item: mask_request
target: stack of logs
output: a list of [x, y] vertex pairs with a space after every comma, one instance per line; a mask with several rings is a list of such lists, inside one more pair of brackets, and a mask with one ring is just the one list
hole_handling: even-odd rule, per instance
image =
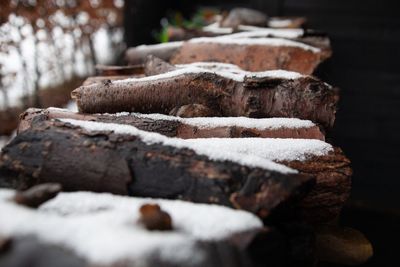
[[58, 109], [29, 109], [22, 114], [17, 136], [3, 150], [0, 157], [0, 186], [23, 190], [38, 184], [51, 182], [61, 184], [66, 191], [91, 191], [143, 197], [177, 199], [200, 203], [215, 204], [248, 211], [260, 217], [269, 230], [247, 246], [253, 265], [259, 264], [273, 266], [272, 260], [261, 255], [270, 255], [277, 238], [264, 238], [278, 234], [285, 242], [283, 257], [278, 266], [298, 265], [310, 266], [318, 261], [327, 261], [343, 264], [358, 264], [367, 260], [373, 251], [369, 243], [358, 231], [338, 226], [338, 216], [350, 193], [352, 172], [349, 160], [340, 149], [325, 142], [326, 136], [333, 127], [339, 90], [311, 75], [319, 64], [331, 55], [328, 37], [300, 29], [275, 29], [256, 27], [239, 27], [235, 26], [233, 34], [218, 36], [197, 38], [186, 41], [131, 48], [125, 53], [129, 66], [104, 66], [98, 69], [99, 76], [88, 78], [83, 85], [72, 92], [72, 97], [77, 102], [79, 113]]

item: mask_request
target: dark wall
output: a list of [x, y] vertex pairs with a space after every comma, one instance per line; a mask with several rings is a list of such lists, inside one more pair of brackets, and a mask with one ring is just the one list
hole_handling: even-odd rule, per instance
[[309, 21], [309, 26], [328, 32], [332, 42], [333, 56], [331, 60], [322, 66], [318, 73], [324, 80], [341, 88], [341, 99], [335, 127], [333, 134], [334, 143], [342, 147], [353, 162], [354, 174], [354, 183], [352, 195], [352, 199], [362, 201], [380, 208], [400, 209], [400, 175], [398, 170], [400, 166], [400, 20], [398, 1], [358, 1], [352, 0], [342, 1], [320, 0], [287, 0], [285, 1], [253, 1], [254, 5], [260, 9], [276, 15], [297, 15], [306, 16]]
[[353, 163], [354, 171], [354, 182], [352, 199], [382, 208], [400, 209], [400, 175], [398, 169], [400, 165], [400, 65], [400, 17], [396, 1], [348, 0], [344, 1], [322, 0], [287, 0], [217, 1], [127, 1], [128, 31], [128, 43], [132, 45], [140, 43], [149, 43], [151, 39], [146, 38], [153, 27], [158, 27], [160, 19], [167, 9], [179, 9], [189, 12], [198, 4], [206, 5], [215, 3], [234, 6], [238, 4], [255, 7], [271, 15], [284, 15], [307, 16], [310, 27], [327, 31], [331, 37], [334, 54], [332, 59], [323, 65], [317, 74], [324, 80], [341, 88], [341, 100], [333, 136], [334, 143], [342, 147]]

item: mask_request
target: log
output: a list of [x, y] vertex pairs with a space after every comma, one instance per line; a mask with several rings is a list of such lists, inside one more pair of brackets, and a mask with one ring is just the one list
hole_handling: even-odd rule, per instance
[[308, 121], [303, 121], [296, 119], [278, 119], [274, 118], [270, 119], [232, 118], [206, 118], [202, 119], [190, 118], [185, 119], [173, 116], [164, 116], [157, 114], [124, 113], [116, 114], [81, 114], [62, 109], [55, 108], [41, 109], [30, 108], [20, 115], [20, 123], [17, 132], [20, 133], [33, 127], [40, 122], [55, 119], [74, 119], [88, 121], [92, 121], [130, 125], [142, 130], [152, 132], [156, 132], [171, 137], [176, 137], [185, 139], [194, 138], [208, 138], [212, 137], [227, 138], [252, 137], [273, 138], [290, 138], [313, 139], [326, 140], [319, 127]]
[[296, 208], [285, 214], [292, 214], [294, 218], [302, 218], [312, 224], [328, 223], [337, 220], [341, 210], [350, 195], [352, 170], [350, 166], [350, 160], [346, 157], [341, 149], [326, 143], [319, 140], [291, 139], [265, 139], [261, 142], [259, 138], [233, 139], [226, 139], [207, 138], [203, 139], [191, 139], [187, 142], [201, 146], [207, 146], [216, 148], [227, 153], [242, 153], [246, 155], [255, 155], [279, 163], [297, 170], [302, 174], [310, 175], [316, 177], [316, 183], [313, 188]]
[[[174, 64], [182, 64], [203, 61], [209, 61], [235, 64], [248, 71], [262, 71], [280, 69], [299, 72], [305, 74], [312, 74], [318, 65], [331, 56], [330, 42], [326, 35], [312, 31], [306, 31], [299, 29], [276, 29], [242, 26], [245, 31], [232, 34], [226, 34], [222, 36], [194, 38], [184, 42], [179, 41], [154, 45], [144, 45], [130, 48], [126, 51], [125, 60], [130, 64], [143, 64], [148, 55], [153, 55]], [[312, 33], [313, 38], [309, 37]]]
[[227, 41], [219, 42], [207, 37], [198, 41], [185, 42], [181, 48], [171, 57], [170, 62], [173, 64], [184, 64], [196, 62], [206, 62], [213, 61], [233, 64], [237, 65], [243, 69], [249, 71], [262, 71], [280, 69], [297, 72], [308, 75], [313, 73], [317, 66], [326, 59], [326, 54], [319, 49], [302, 43], [282, 39], [282, 45], [274, 45], [276, 39], [272, 38], [266, 40], [271, 40], [271, 45], [267, 44], [257, 44], [257, 41], [249, 40], [246, 42], [231, 42]]
[[[224, 155], [242, 153], [245, 158], [248, 155], [253, 155], [285, 164], [285, 165], [293, 167], [302, 173], [316, 177], [316, 184], [311, 191], [299, 204], [300, 208], [293, 206], [295, 208], [285, 213], [294, 215], [295, 218], [302, 218], [312, 223], [328, 222], [336, 219], [343, 205], [349, 196], [351, 181], [351, 173], [350, 162], [338, 148], [332, 148], [329, 144], [316, 140], [311, 140], [307, 141], [303, 139], [296, 140], [290, 139], [265, 139], [265, 143], [262, 139], [257, 139], [255, 144], [253, 139], [219, 139], [203, 139], [188, 139], [187, 142], [197, 144], [201, 147], [214, 147], [223, 153]], [[37, 115], [31, 122], [30, 128], [19, 134], [19, 135], [36, 130], [36, 128], [42, 129], [44, 123], [56, 123], [46, 121], [47, 118], [42, 115]], [[242, 208], [249, 204], [251, 205], [256, 200], [251, 197], [241, 197], [234, 194], [235, 202], [239, 201]], [[79, 115], [78, 119], [91, 119], [89, 118], [81, 118], [85, 115]]]
[[292, 117], [309, 120], [322, 125], [325, 129], [329, 129], [333, 126], [338, 98], [338, 90], [311, 76], [304, 76], [294, 72], [276, 71], [263, 73], [256, 75], [242, 70], [232, 65], [218, 64], [212, 66], [196, 63], [198, 64], [186, 65], [173, 71], [149, 77], [116, 81], [109, 81], [105, 83], [79, 87], [72, 92], [72, 98], [76, 99], [79, 111], [83, 113], [112, 113], [124, 111], [132, 112], [169, 114], [173, 110], [189, 104], [200, 104], [214, 111], [216, 115], [224, 117], [241, 116], [257, 118], [274, 117]]
[[[273, 212], [279, 214], [277, 207], [286, 202], [296, 205], [312, 187], [315, 181], [312, 176], [293, 173], [292, 169], [252, 156], [238, 155], [234, 153], [229, 154], [208, 148], [187, 145], [157, 134], [142, 132], [133, 127], [124, 125], [120, 131], [117, 124], [110, 125], [92, 122], [82, 122], [82, 126], [78, 127], [80, 121], [68, 121], [45, 121], [28, 130], [21, 133], [3, 149], [0, 160], [0, 187], [26, 188], [35, 184], [49, 182], [60, 183], [65, 191], [85, 190], [99, 192], [109, 192], [117, 194], [150, 197], [188, 200], [193, 202], [212, 203], [244, 209], [264, 217]], [[85, 126], [94, 128], [80, 128]], [[110, 130], [115, 129], [116, 133]]]

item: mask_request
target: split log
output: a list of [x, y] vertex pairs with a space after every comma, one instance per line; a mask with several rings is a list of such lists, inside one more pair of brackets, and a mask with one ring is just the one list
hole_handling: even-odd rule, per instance
[[[235, 64], [248, 71], [260, 71], [281, 69], [299, 72], [305, 74], [312, 74], [319, 64], [331, 56], [330, 42], [326, 35], [320, 35], [313, 31], [304, 31], [300, 29], [290, 29], [282, 30], [263, 28], [257, 28], [249, 32], [242, 32], [220, 36], [212, 37], [196, 38], [183, 42], [173, 42], [154, 45], [146, 45], [130, 48], [126, 51], [125, 58], [129, 64], [143, 64], [148, 55], [153, 55], [174, 64], [182, 64], [203, 61], [209, 61]], [[310, 38], [309, 33], [313, 33], [314, 37]]]
[[[349, 166], [350, 162], [343, 154], [340, 149], [332, 149], [330, 145], [317, 140], [309, 140], [308, 144], [304, 139], [298, 141], [292, 140], [284, 141], [284, 139], [270, 139], [264, 144], [259, 142], [260, 138], [256, 141], [260, 143], [250, 144], [255, 140], [249, 139], [243, 139], [235, 141], [234, 139], [194, 139], [186, 141], [192, 144], [197, 143], [198, 147], [206, 147], [215, 148], [225, 155], [236, 154], [240, 152], [244, 158], [248, 154], [282, 163], [295, 168], [308, 176], [313, 176], [317, 177], [316, 184], [299, 205], [287, 206], [294, 209], [287, 210], [284, 214], [292, 214], [294, 218], [303, 218], [309, 222], [316, 223], [331, 221], [337, 217], [341, 209], [349, 194], [351, 181], [350, 179], [351, 171]], [[77, 168], [68, 169], [68, 173], [59, 174], [58, 167], [56, 175], [53, 170], [49, 173], [39, 174], [51, 180], [41, 180], [41, 182], [50, 181], [66, 183], [70, 183], [72, 177], [79, 177]], [[21, 162], [20, 158], [26, 158], [19, 152], [12, 152], [14, 159], [9, 158], [10, 151], [25, 149], [26, 145], [18, 145], [12, 142], [9, 146], [5, 148], [4, 157], [8, 161], [6, 169], [15, 168], [19, 169], [15, 162]], [[142, 180], [137, 189], [137, 193], [147, 197], [148, 192], [157, 196], [164, 197], [169, 195], [159, 195], [166, 191], [158, 186], [158, 190], [154, 189], [144, 189], [157, 186], [149, 180]], [[234, 202], [240, 207], [251, 211], [257, 198], [254, 194], [245, 197], [232, 193], [230, 200], [235, 199]], [[33, 118], [30, 130], [26, 130], [18, 135], [19, 138], [33, 132], [39, 131], [43, 131], [43, 123], [52, 125], [58, 122], [40, 121], [47, 119], [40, 115]], [[103, 176], [110, 176], [111, 168], [107, 163], [108, 158], [104, 158], [97, 159], [100, 152], [94, 153], [97, 161], [90, 164], [94, 166], [98, 165], [100, 169], [97, 173], [101, 172]], [[88, 171], [90, 175], [89, 178], [80, 179], [80, 183], [91, 183], [84, 188], [92, 190], [101, 183], [97, 181], [98, 177], [90, 173], [92, 166]], [[121, 179], [112, 184], [115, 186], [130, 178], [128, 171], [124, 172], [124, 165], [120, 161], [115, 161], [119, 172], [126, 173], [121, 176], [128, 176], [128, 178]], [[79, 152], [73, 141], [69, 140], [71, 142], [70, 147], [67, 152], [68, 158], [72, 157], [77, 160], [75, 154]], [[153, 175], [160, 168], [156, 165], [146, 174], [145, 170], [141, 170], [140, 175], [146, 177]], [[209, 176], [227, 175], [218, 173], [213, 169], [208, 168]], [[173, 180], [169, 175], [176, 175], [170, 170], [166, 177], [172, 184]], [[147, 158], [145, 163], [139, 161], [135, 167], [140, 169], [143, 164], [147, 164]], [[249, 179], [247, 187], [252, 188], [257, 186], [258, 180], [254, 186]], [[53, 176], [60, 176], [65, 177], [55, 181]], [[95, 157], [87, 153], [82, 156], [89, 158]], [[102, 190], [111, 190], [105, 183]], [[134, 174], [138, 173], [137, 169], [130, 171]], [[23, 143], [28, 143], [31, 148], [31, 141], [24, 141]], [[88, 146], [92, 146], [92, 142], [86, 142]], [[73, 184], [74, 188], [78, 188], [79, 184]], [[321, 154], [321, 152], [329, 149], [329, 153], [325, 152]], [[169, 156], [169, 160], [178, 160]], [[106, 180], [115, 178], [116, 177], [104, 178]], [[209, 191], [204, 197], [210, 196]], [[50, 165], [47, 169], [55, 168]], [[160, 174], [166, 171], [159, 170]], [[27, 181], [33, 181], [29, 177]], [[36, 172], [31, 169], [30, 173]], [[151, 156], [156, 155], [154, 151]], [[86, 161], [79, 164], [86, 164]], [[41, 173], [41, 169], [36, 171]], [[46, 165], [52, 164], [46, 162]], [[63, 170], [68, 167], [62, 167]], [[92, 134], [100, 134], [96, 132]], [[111, 151], [115, 151], [114, 147]], [[190, 195], [188, 199], [192, 199]], [[73, 165], [68, 163], [68, 166]]]
[[164, 116], [157, 114], [119, 113], [121, 114], [81, 114], [62, 109], [55, 108], [41, 109], [30, 108], [20, 115], [20, 123], [18, 129], [18, 134], [29, 129], [40, 122], [55, 119], [73, 119], [130, 125], [142, 130], [152, 132], [156, 132], [171, 137], [176, 137], [185, 139], [194, 138], [207, 138], [211, 137], [228, 138], [252, 137], [275, 138], [290, 138], [313, 139], [325, 140], [324, 135], [316, 125], [308, 121], [303, 121], [296, 119], [276, 119], [278, 118], [266, 119], [236, 118], [189, 118], [185, 119], [172, 116]]
[[168, 114], [175, 108], [191, 104], [200, 104], [212, 110], [219, 116], [225, 117], [234, 116], [240, 116], [261, 118], [270, 117], [292, 117], [310, 120], [321, 125], [327, 130], [333, 126], [338, 98], [338, 91], [325, 83], [311, 76], [303, 76], [297, 73], [281, 71], [263, 73], [252, 77], [252, 74], [228, 65], [230, 69], [218, 71], [218, 63], [214, 69], [207, 69], [189, 65], [167, 73], [143, 78], [118, 81], [109, 81], [105, 83], [79, 87], [72, 92], [72, 98], [77, 100], [79, 111], [83, 113], [112, 113], [124, 111], [146, 113], [157, 113]]
[[[269, 161], [258, 158], [222, 153], [217, 156], [198, 154], [199, 148], [195, 151], [184, 146], [171, 146], [168, 138], [152, 133], [150, 137], [135, 134], [138, 129], [124, 125], [126, 131], [133, 131], [132, 134], [117, 134], [104, 128], [89, 131], [66, 122], [51, 122], [47, 121], [21, 133], [3, 149], [0, 161], [0, 185], [17, 188], [25, 188], [40, 183], [52, 182], [61, 184], [66, 191], [85, 190], [139, 196], [187, 200], [204, 203], [214, 203], [244, 209], [265, 217], [283, 203], [288, 202], [296, 204], [312, 188], [314, 181], [312, 176], [297, 174], [282, 165], [276, 165]], [[161, 142], [149, 143], [148, 138], [155, 138]], [[91, 122], [90, 127], [97, 127], [98, 123]], [[239, 163], [244, 160], [245, 164]]]
[[247, 43], [238, 41], [238, 43], [226, 41], [220, 42], [210, 39], [212, 38], [204, 39], [194, 42], [185, 42], [179, 50], [171, 57], [170, 62], [173, 64], [184, 64], [196, 62], [204, 62], [213, 61], [233, 64], [237, 65], [243, 69], [249, 71], [262, 71], [280, 69], [298, 72], [304, 74], [312, 74], [319, 64], [326, 59], [326, 55], [321, 49], [293, 41], [286, 40], [280, 45], [273, 44], [277, 39], [271, 39], [271, 45], [267, 44], [257, 44], [257, 40], [249, 40]]

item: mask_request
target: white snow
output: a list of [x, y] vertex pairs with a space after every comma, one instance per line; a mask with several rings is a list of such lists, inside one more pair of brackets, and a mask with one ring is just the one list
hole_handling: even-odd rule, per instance
[[304, 161], [314, 156], [321, 156], [326, 155], [331, 151], [333, 151], [333, 147], [329, 143], [314, 139], [291, 139], [269, 138], [199, 138], [197, 139], [186, 139], [186, 142], [198, 146], [208, 146], [218, 150], [225, 151], [225, 153], [233, 152], [248, 155], [255, 155], [267, 159], [280, 162], [285, 161]]
[[292, 24], [292, 20], [288, 19], [277, 19], [279, 18], [273, 19], [273, 18], [269, 20], [268, 25], [269, 27], [278, 28], [283, 28], [288, 27]]
[[76, 103], [76, 101], [72, 100], [70, 100], [65, 107], [65, 109], [66, 109], [72, 112], [78, 112], [78, 107]]
[[[84, 192], [60, 193], [56, 198], [45, 203], [38, 210], [30, 209], [15, 204], [8, 200], [13, 195], [15, 191], [0, 189], [0, 212], [10, 216], [2, 216], [0, 223], [0, 234], [4, 236], [20, 236], [31, 235], [35, 236], [42, 242], [49, 244], [61, 246], [74, 252], [93, 264], [107, 265], [123, 261], [127, 261], [134, 266], [147, 266], [151, 255], [158, 254], [164, 261], [171, 263], [195, 263], [200, 265], [204, 259], [204, 252], [196, 245], [196, 240], [216, 241], [225, 239], [232, 235], [248, 231], [258, 231], [262, 229], [262, 222], [255, 216], [247, 212], [214, 205], [197, 204], [181, 201], [124, 197], [115, 195]], [[171, 215], [174, 231], [148, 231], [137, 222], [139, 215], [138, 209], [144, 203], [158, 203], [160, 207]]]
[[108, 114], [111, 115], [121, 116], [132, 115], [141, 118], [147, 118], [157, 120], [162, 120], [177, 121], [193, 126], [200, 128], [223, 127], [229, 127], [233, 126], [247, 128], [251, 128], [263, 130], [268, 129], [293, 128], [297, 129], [300, 128], [310, 128], [316, 126], [313, 122], [309, 120], [303, 120], [295, 118], [261, 118], [259, 119], [243, 117], [207, 117], [185, 118], [154, 113], [152, 114], [130, 113], [124, 112], [125, 113]]
[[4, 146], [6, 146], [10, 139], [8, 136], [0, 136], [0, 152]]
[[258, 72], [253, 72], [242, 70], [238, 66], [230, 64], [213, 62], [196, 62], [196, 63], [176, 65], [177, 69], [164, 73], [156, 75], [139, 78], [131, 78], [120, 80], [112, 81], [112, 83], [116, 84], [136, 82], [154, 81], [158, 80], [171, 78], [186, 74], [205, 73], [211, 73], [230, 79], [240, 82], [244, 81], [245, 77], [258, 77], [260, 78], [265, 77], [285, 79], [297, 79], [305, 76], [301, 74], [296, 72], [281, 70], [274, 70]]
[[140, 45], [134, 48], [137, 50], [157, 49], [162, 48], [178, 48], [183, 45], [183, 41], [173, 41], [175, 42], [170, 42], [157, 44], [147, 45]]
[[264, 28], [253, 26], [239, 25], [239, 29], [244, 31], [230, 35], [231, 38], [245, 38], [266, 37], [275, 37], [292, 39], [294, 38], [298, 38], [304, 35], [304, 30], [302, 29], [282, 29]]
[[224, 36], [212, 37], [203, 37], [190, 39], [188, 42], [195, 43], [211, 43], [228, 44], [235, 45], [233, 44], [242, 45], [261, 45], [291, 47], [298, 47], [316, 53], [320, 52], [319, 48], [299, 42], [291, 40], [279, 38], [271, 38], [267, 37], [259, 38], [251, 38], [247, 37], [241, 38], [232, 38], [231, 35], [222, 35]]
[[217, 21], [217, 22], [210, 24], [202, 28], [203, 31], [205, 32], [209, 32], [219, 34], [229, 34], [233, 32], [233, 29], [229, 27], [220, 27], [220, 22]]
[[[204, 144], [200, 142], [197, 143], [177, 138], [170, 138], [157, 133], [148, 132], [140, 130], [133, 126], [109, 123], [104, 123], [88, 121], [82, 121], [71, 119], [60, 119], [61, 121], [70, 123], [70, 124], [78, 126], [89, 131], [111, 131], [117, 134], [122, 134], [138, 136], [141, 140], [147, 144], [162, 144], [167, 146], [171, 146], [179, 148], [186, 148], [191, 149], [197, 153], [197, 154], [206, 156], [212, 160], [225, 161], [231, 161], [245, 166], [262, 168], [268, 170], [284, 173], [297, 173], [297, 171], [282, 165], [256, 155], [240, 153], [233, 151], [229, 153], [225, 151]], [[259, 138], [259, 140], [255, 140], [255, 142], [263, 142], [263, 138]]]

